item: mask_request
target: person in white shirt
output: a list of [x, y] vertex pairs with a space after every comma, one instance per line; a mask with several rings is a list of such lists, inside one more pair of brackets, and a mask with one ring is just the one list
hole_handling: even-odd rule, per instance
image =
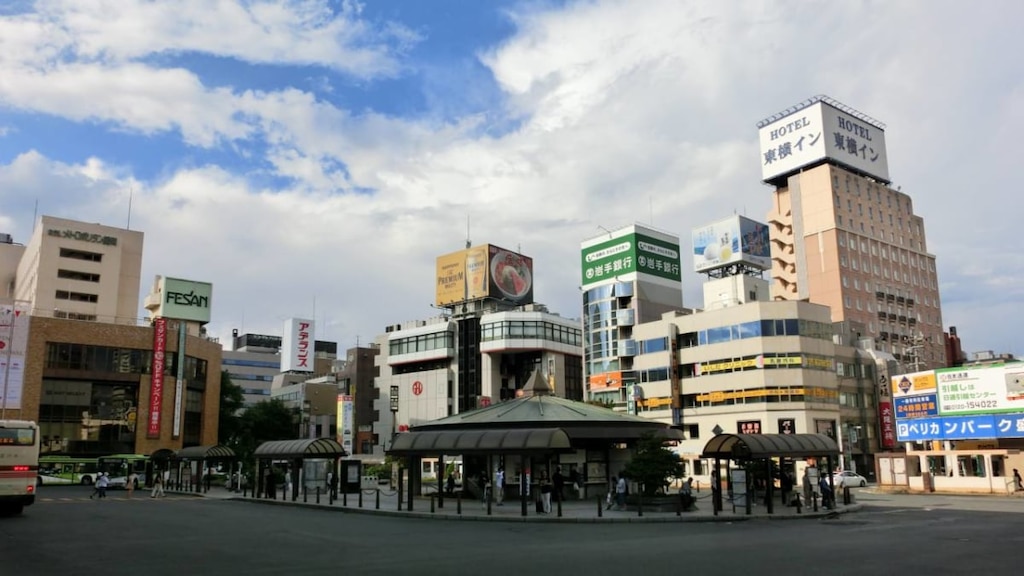
[[157, 471], [154, 475], [154, 480], [150, 496], [150, 498], [165, 497], [164, 488], [164, 483], [163, 472]]
[[503, 500], [504, 476], [505, 475], [503, 467], [498, 467], [498, 468], [495, 474], [495, 480], [493, 488], [496, 502], [498, 506], [503, 506]]
[[97, 478], [95, 486], [98, 493], [98, 499], [104, 499], [106, 496], [106, 489], [109, 485], [109, 478], [105, 472], [101, 472], [99, 477]]

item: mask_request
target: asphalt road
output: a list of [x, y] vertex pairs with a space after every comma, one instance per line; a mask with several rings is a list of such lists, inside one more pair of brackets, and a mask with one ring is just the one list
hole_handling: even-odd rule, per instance
[[105, 502], [89, 501], [86, 488], [43, 489], [40, 500], [20, 517], [0, 518], [0, 576], [87, 574], [153, 576], [192, 574], [234, 575], [381, 574], [524, 576], [547, 574], [603, 575], [664, 574], [696, 571], [703, 576], [718, 574], [822, 573], [831, 576], [881, 574], [1010, 574], [1019, 570], [1024, 534], [1024, 499], [878, 495], [861, 492], [864, 511], [831, 520], [760, 520], [730, 523], [578, 524], [447, 521], [351, 514], [181, 496], [155, 501], [139, 491], [131, 502], [118, 490]]

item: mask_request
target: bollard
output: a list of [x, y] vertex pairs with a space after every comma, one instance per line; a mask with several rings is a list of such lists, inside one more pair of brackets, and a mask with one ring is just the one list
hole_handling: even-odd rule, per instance
[[557, 517], [561, 518], [563, 516], [562, 503], [562, 499], [560, 494], [557, 500]]
[[334, 501], [334, 490], [329, 488], [328, 493], [328, 497], [329, 505], [333, 505]]
[[430, 513], [433, 514], [436, 512], [435, 509], [435, 495], [431, 493], [430, 498]]
[[683, 495], [681, 492], [677, 501], [676, 510], [676, 516], [680, 518], [682, 510]]
[[812, 495], [813, 507], [813, 511], [816, 512], [818, 511], [818, 497], [817, 493], [813, 493]]
[[597, 500], [597, 502], [598, 518], [603, 517], [603, 512], [602, 499], [599, 495], [596, 500]]
[[640, 485], [637, 495], [638, 501], [638, 516], [641, 517], [643, 516], [642, 489], [642, 485]]
[[342, 498], [343, 506], [347, 508], [347, 490], [343, 490], [342, 493]]
[[849, 505], [851, 501], [850, 491], [849, 487], [844, 485], [843, 488], [843, 501], [844, 505]]
[[380, 508], [380, 491], [379, 486], [377, 489], [376, 487], [376, 492], [375, 499], [376, 497], [375, 505], [375, 509], [379, 510]]
[[318, 485], [316, 488], [316, 504], [320, 504], [320, 489]]
[[797, 514], [802, 514], [802, 506], [803, 508], [801, 495], [798, 493], [796, 496], [796, 502]]
[[460, 515], [462, 514], [462, 502], [461, 497], [462, 493], [463, 492], [459, 491], [456, 496], [457, 500], [457, 514]]
[[488, 516], [492, 515], [492, 500], [490, 490], [487, 490], [485, 494], [486, 494], [486, 508]]
[[360, 485], [360, 489], [358, 495], [358, 507], [361, 508], [363, 507], [363, 491]]
[[308, 489], [304, 484], [303, 489], [303, 501], [304, 503], [308, 503]]

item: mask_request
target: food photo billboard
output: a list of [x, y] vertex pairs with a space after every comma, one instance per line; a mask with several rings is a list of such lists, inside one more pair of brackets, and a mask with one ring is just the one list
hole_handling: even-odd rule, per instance
[[611, 238], [583, 248], [581, 253], [582, 287], [584, 288], [631, 274], [640, 273], [677, 282], [681, 280], [680, 269], [680, 250], [678, 241], [669, 241], [637, 232], [631, 232], [624, 235]]
[[771, 258], [768, 226], [745, 217], [736, 215], [703, 227], [694, 229], [692, 233], [693, 257], [693, 270], [701, 272], [741, 262], [765, 270], [771, 267]]
[[777, 118], [761, 123], [759, 130], [760, 153], [762, 169], [762, 180], [768, 182], [796, 172], [801, 168], [829, 159], [886, 183], [890, 181], [887, 163], [884, 129], [878, 122], [872, 121], [836, 102], [832, 104], [819, 100], [804, 106], [797, 106]]
[[[486, 270], [490, 279], [488, 295], [492, 298], [514, 302], [518, 305], [533, 303], [533, 262], [531, 258], [509, 250], [492, 245], [487, 245], [488, 255]], [[467, 273], [472, 280], [473, 274], [472, 269], [467, 264]]]

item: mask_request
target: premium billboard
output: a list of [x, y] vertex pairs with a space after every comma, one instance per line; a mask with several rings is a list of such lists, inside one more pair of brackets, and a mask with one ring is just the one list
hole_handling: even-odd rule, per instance
[[355, 425], [354, 418], [354, 397], [350, 395], [339, 394], [337, 397], [337, 403], [336, 422], [337, 430], [336, 434], [338, 442], [343, 446], [347, 454], [353, 454], [353, 447], [354, 435], [353, 430]]
[[289, 318], [285, 323], [282, 341], [281, 358], [281, 372], [314, 372], [314, 346], [315, 328], [313, 320], [297, 318]]
[[890, 181], [888, 170], [883, 126], [875, 121], [843, 111], [830, 103], [820, 100], [813, 101], [808, 105], [799, 107], [785, 115], [764, 124], [759, 128], [760, 151], [762, 168], [762, 180], [766, 182], [793, 173], [806, 166], [828, 159], [887, 183]]
[[741, 262], [763, 270], [771, 268], [771, 259], [768, 226], [740, 215], [736, 215], [709, 225], [694, 229], [692, 233], [693, 253], [693, 267], [695, 271], [701, 272]]
[[440, 306], [487, 297], [511, 301], [517, 304], [527, 304], [533, 302], [533, 263], [532, 258], [493, 245], [485, 244], [438, 257], [436, 261], [436, 279], [435, 304]]
[[0, 406], [6, 409], [22, 409], [22, 397], [30, 318], [30, 302], [0, 299]]
[[211, 311], [212, 283], [203, 282], [167, 277], [162, 277], [158, 280], [160, 299], [160, 305], [155, 315], [169, 318], [206, 323], [210, 321]]
[[680, 254], [678, 241], [668, 241], [656, 238], [637, 232], [630, 233], [605, 240], [582, 249], [581, 258], [581, 286], [584, 288], [633, 273], [638, 273], [679, 282], [681, 278], [680, 271]]

